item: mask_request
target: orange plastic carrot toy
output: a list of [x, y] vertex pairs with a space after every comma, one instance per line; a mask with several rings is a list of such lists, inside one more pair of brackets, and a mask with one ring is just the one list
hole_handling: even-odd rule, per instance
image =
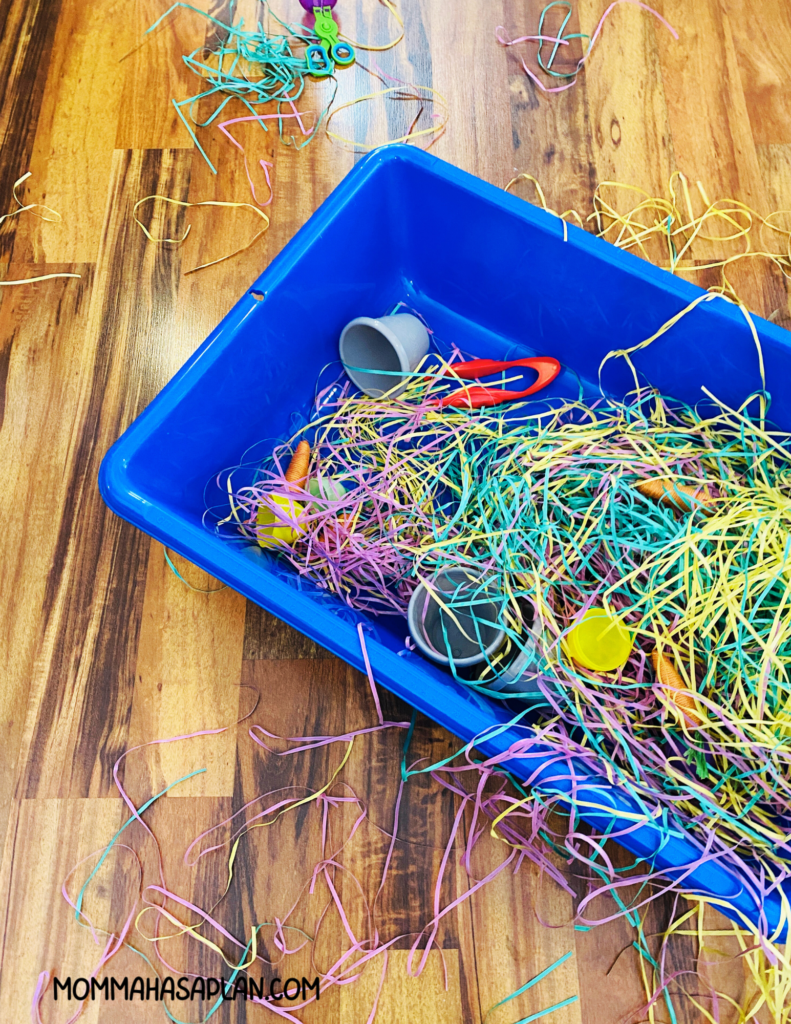
[[285, 480], [290, 483], [294, 484], [296, 488], [303, 489], [307, 481], [311, 450], [309, 443], [303, 439], [299, 444], [291, 459], [288, 467], [285, 473]]
[[672, 660], [655, 648], [651, 655], [656, 679], [659, 684], [690, 724], [698, 727], [703, 723], [698, 711], [694, 696], [678, 672]]
[[711, 496], [706, 489], [705, 483], [693, 487], [668, 479], [653, 478], [639, 481], [634, 487], [646, 497], [682, 512], [689, 512], [696, 508], [701, 508], [705, 511], [710, 511], [708, 504], [711, 500]]

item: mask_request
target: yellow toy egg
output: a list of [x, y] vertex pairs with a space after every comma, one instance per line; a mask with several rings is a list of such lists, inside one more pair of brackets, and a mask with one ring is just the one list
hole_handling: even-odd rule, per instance
[[258, 535], [258, 543], [263, 548], [279, 546], [278, 541], [289, 545], [293, 544], [301, 532], [298, 526], [290, 525], [283, 520], [296, 520], [303, 512], [303, 505], [291, 498], [281, 495], [271, 495], [268, 500], [279, 509], [279, 515], [268, 505], [261, 505], [256, 516], [256, 524], [264, 529]]
[[620, 668], [626, 663], [633, 647], [633, 636], [620, 620], [602, 608], [589, 608], [579, 623], [568, 632], [564, 642], [567, 652], [574, 662], [583, 667], [596, 672], [612, 672]]

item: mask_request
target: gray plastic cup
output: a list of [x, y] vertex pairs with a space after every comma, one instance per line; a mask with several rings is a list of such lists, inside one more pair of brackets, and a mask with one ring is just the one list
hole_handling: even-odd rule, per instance
[[416, 369], [429, 349], [429, 335], [423, 323], [412, 314], [398, 314], [379, 318], [359, 317], [345, 326], [340, 337], [340, 358], [349, 377], [364, 393], [378, 399], [390, 391], [389, 397], [398, 397], [406, 388], [408, 380], [397, 387], [399, 380]]
[[453, 568], [440, 571], [431, 582], [431, 587], [449, 611], [444, 609], [424, 584], [420, 584], [411, 597], [408, 609], [408, 623], [411, 636], [421, 653], [438, 664], [449, 665], [452, 657], [454, 667], [465, 667], [484, 662], [494, 654], [505, 641], [505, 631], [497, 624], [505, 601], [493, 580], [485, 581], [466, 570]]
[[510, 694], [529, 705], [549, 707], [549, 703], [538, 682], [541, 675], [545, 686], [556, 695], [560, 696], [560, 685], [558, 681], [542, 675], [541, 636], [535, 630], [535, 618], [532, 625], [524, 629], [523, 647], [503, 673], [497, 678], [487, 683], [487, 688], [505, 695]]
[[500, 676], [487, 684], [489, 689], [499, 691], [510, 689], [520, 691], [520, 686], [515, 684], [523, 684], [528, 692], [536, 691], [541, 696], [534, 682], [537, 670], [538, 643], [532, 631], [528, 631], [528, 636], [524, 647]]

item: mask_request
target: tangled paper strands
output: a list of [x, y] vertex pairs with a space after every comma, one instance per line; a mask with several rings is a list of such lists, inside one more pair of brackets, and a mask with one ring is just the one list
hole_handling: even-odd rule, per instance
[[[202, 16], [226, 37], [212, 50], [207, 44], [182, 57], [186, 65], [201, 79], [201, 91], [185, 100], [171, 100], [194, 143], [214, 175], [218, 172], [199, 140], [194, 129], [215, 125], [242, 156], [246, 175], [254, 203], [226, 202], [186, 203], [160, 195], [144, 197], [135, 204], [133, 216], [150, 241], [161, 244], [180, 244], [186, 240], [190, 227], [180, 239], [155, 238], [137, 216], [137, 210], [146, 202], [158, 200], [180, 206], [220, 206], [251, 209], [264, 219], [264, 226], [245, 244], [229, 254], [188, 270], [189, 274], [227, 260], [253, 245], [267, 231], [269, 220], [262, 210], [273, 202], [272, 162], [259, 158], [269, 196], [264, 200], [258, 196], [244, 145], [231, 133], [230, 126], [253, 121], [268, 133], [270, 120], [276, 122], [281, 143], [300, 150], [315, 138], [323, 124], [328, 138], [357, 152], [367, 152], [383, 142], [364, 143], [329, 127], [335, 117], [348, 109], [380, 99], [416, 111], [406, 131], [393, 138], [384, 139], [384, 144], [422, 141], [428, 146], [444, 132], [449, 116], [447, 100], [433, 88], [404, 82], [378, 69], [371, 70], [358, 60], [356, 65], [386, 86], [333, 107], [337, 83], [332, 75], [332, 87], [318, 103], [319, 113], [296, 109], [311, 78], [303, 48], [318, 41], [313, 30], [281, 22], [264, 3], [263, 7], [285, 32], [269, 36], [260, 22], [251, 30], [246, 30], [242, 20], [225, 23], [185, 1], [173, 4], [146, 32], [154, 32], [170, 15], [182, 9]], [[382, 45], [371, 45], [349, 40], [357, 50], [385, 51], [400, 43], [404, 34], [403, 20], [392, 0], [378, 0], [400, 27], [397, 37]], [[218, 120], [228, 104], [236, 98], [250, 114]], [[211, 114], [199, 121], [197, 111], [200, 103], [211, 103]], [[272, 102], [276, 112], [262, 112], [259, 108]], [[421, 118], [428, 108], [427, 126], [420, 127]], [[321, 98], [323, 86], [316, 83], [315, 96]], [[289, 124], [299, 131], [299, 137], [287, 128]]]
[[[190, 122], [201, 128], [213, 124], [232, 99], [238, 98], [253, 116], [260, 112], [255, 108], [273, 101], [277, 103], [279, 114], [283, 103], [293, 106], [302, 94], [309, 73], [306, 58], [294, 54], [292, 45], [300, 43], [309, 45], [317, 41], [315, 34], [309, 30], [279, 22], [287, 33], [270, 37], [259, 23], [254, 30], [245, 30], [243, 21], [228, 24], [187, 3], [179, 2], [172, 5], [146, 32], [151, 33], [176, 10], [183, 9], [199, 14], [227, 35], [212, 51], [205, 44], [183, 58], [184, 63], [202, 81], [201, 91], [182, 101], [172, 100], [173, 105], [195, 144], [214, 174], [218, 173], [201, 144]], [[203, 120], [198, 119], [195, 105], [214, 96], [218, 100], [208, 117]], [[281, 120], [278, 125], [282, 142], [300, 148], [312, 139], [312, 131], [299, 144], [293, 135], [285, 137]], [[183, 113], [186, 106], [189, 118]]]
[[[523, 70], [530, 80], [545, 94], [554, 94], [567, 91], [577, 84], [579, 73], [588, 60], [610, 14], [623, 3], [635, 6], [652, 15], [678, 40], [678, 33], [658, 12], [640, 0], [616, 0], [607, 7], [592, 35], [581, 33], [564, 33], [572, 15], [573, 8], [570, 0], [554, 0], [543, 9], [539, 19], [537, 34], [510, 39], [505, 34], [504, 26], [498, 26], [495, 33], [498, 42], [506, 48], [529, 42], [538, 42], [537, 63], [542, 72], [554, 79], [571, 79], [556, 86], [548, 86], [528, 67], [523, 58], [520, 58]], [[573, 71], [567, 72], [557, 71], [554, 66], [560, 47], [567, 47], [571, 40], [588, 40], [583, 55], [577, 62]], [[544, 26], [547, 15], [555, 8], [560, 8], [566, 11], [556, 35], [545, 34]], [[552, 50], [545, 62], [543, 55], [545, 42], [552, 44]]]
[[[573, 222], [622, 249], [633, 252], [675, 274], [698, 273], [711, 270], [720, 270], [720, 285], [708, 289], [740, 302], [739, 296], [728, 276], [728, 269], [745, 260], [769, 260], [788, 279], [791, 275], [791, 230], [776, 222], [790, 211], [776, 211], [765, 217], [741, 201], [728, 198], [711, 201], [702, 182], [696, 182], [697, 197], [694, 201], [687, 177], [675, 171], [669, 179], [667, 197], [655, 197], [639, 187], [612, 181], [599, 182], [593, 194], [593, 211], [585, 217], [573, 209], [559, 213], [548, 206], [540, 183], [529, 173], [520, 173], [505, 186], [509, 192], [522, 180], [533, 184], [541, 208], [566, 222]], [[622, 197], [636, 197], [637, 201], [625, 212], [619, 212], [612, 190]], [[783, 250], [775, 251], [766, 248], [765, 231], [782, 240]]]
[[[206, 769], [197, 770], [172, 783], [137, 807], [125, 790], [118, 774], [124, 758], [147, 747], [225, 733], [224, 727], [160, 740], [127, 750], [114, 765], [114, 781], [130, 815], [106, 847], [80, 861], [65, 880], [61, 891], [80, 925], [88, 929], [102, 952], [88, 979], [99, 979], [111, 960], [124, 948], [138, 955], [155, 974], [199, 979], [207, 975], [206, 957], [213, 957], [212, 976], [222, 975], [226, 986], [202, 1021], [208, 1021], [227, 998], [242, 997], [289, 1021], [300, 1022], [296, 1013], [319, 997], [313, 994], [285, 1007], [261, 994], [259, 980], [265, 966], [277, 965], [284, 978], [302, 949], [310, 948], [311, 973], [318, 975], [323, 999], [334, 986], [352, 984], [370, 962], [381, 975], [367, 1024], [373, 1024], [388, 967], [389, 951], [404, 937], [412, 940], [407, 972], [420, 975], [433, 945], [445, 965], [437, 930], [442, 920], [505, 870], [516, 871], [527, 858], [549, 873], [572, 897], [576, 894], [549, 854], [562, 854], [587, 881], [588, 892], [578, 904], [579, 931], [622, 915], [635, 931], [634, 947], [640, 954], [645, 1003], [636, 1018], [652, 1020], [660, 1001], [674, 1022], [680, 1000], [689, 1000], [706, 1020], [719, 1024], [735, 1010], [739, 1021], [758, 1020], [762, 1010], [777, 1024], [788, 1022], [791, 963], [782, 949], [733, 925], [719, 932], [705, 930], [702, 903], [691, 909], [678, 908], [669, 927], [656, 939], [645, 933], [641, 907], [659, 891], [675, 888], [645, 866], [613, 867], [603, 846], [571, 819], [565, 829], [563, 807], [539, 801], [501, 771], [497, 759], [483, 763], [474, 756], [471, 744], [455, 756], [427, 767], [419, 760], [408, 766], [409, 746], [415, 722], [390, 722], [383, 719], [373, 677], [369, 676], [379, 722], [344, 735], [280, 739], [257, 724], [249, 728], [249, 741], [281, 758], [309, 754], [322, 746], [340, 744], [339, 765], [319, 790], [293, 786], [262, 794], [195, 838], [184, 851], [184, 864], [197, 869], [204, 857], [227, 856], [227, 885], [207, 910], [168, 885], [159, 843], [142, 815], [167, 791]], [[428, 773], [435, 784], [453, 793], [457, 809], [433, 887], [433, 907], [420, 934], [405, 937], [381, 934], [376, 914], [399, 835], [399, 817], [405, 784], [416, 773]], [[291, 908], [281, 918], [252, 924], [248, 933], [239, 935], [224, 925], [218, 907], [235, 882], [234, 865], [241, 844], [253, 842], [258, 829], [274, 827], [282, 817], [302, 807], [321, 836], [321, 856], [307, 876]], [[375, 898], [369, 903], [361, 884], [344, 864], [344, 854], [368, 816], [364, 803], [340, 777], [355, 745], [381, 743], [383, 730], [406, 730], [400, 769], [401, 775], [386, 856]], [[720, 937], [729, 936], [739, 944], [738, 961], [750, 979], [741, 1005], [700, 976], [696, 993], [685, 991], [682, 974], [671, 967], [673, 942], [678, 935], [697, 938], [700, 959], [717, 951]], [[86, 891], [112, 855], [125, 876], [138, 879], [117, 931], [107, 932], [93, 923], [85, 908]], [[130, 826], [141, 829], [154, 843], [159, 862], [155, 882], [148, 881], [136, 851], [118, 840]], [[482, 878], [476, 878], [470, 861], [475, 847], [490, 834], [503, 841], [507, 851], [500, 863]], [[453, 853], [471, 877], [463, 895], [442, 905], [443, 880]], [[200, 972], [180, 969], [169, 958], [167, 941], [183, 937], [193, 940]], [[483, 1020], [534, 986], [569, 959], [571, 951], [490, 1007]], [[345, 937], [340, 953], [333, 945], [332, 963], [319, 963], [319, 936], [332, 920]], [[42, 1024], [41, 1007], [51, 981], [49, 970], [41, 972], [33, 995], [32, 1018]], [[593, 901], [610, 893], [615, 911], [605, 919], [585, 915]], [[175, 996], [170, 991], [159, 999], [167, 1019], [182, 1024]], [[573, 994], [516, 1023], [537, 1021], [578, 999]], [[280, 954], [274, 962], [261, 952], [264, 937]], [[88, 1006], [87, 993], [67, 1022], [73, 1024]], [[348, 893], [354, 894], [356, 914], [348, 908]], [[218, 937], [216, 942], [203, 933], [209, 929]], [[289, 923], [299, 914], [301, 928]], [[627, 883], [637, 894], [629, 897]]]
[[[304, 126], [295, 104], [303, 95], [306, 85], [313, 81], [303, 49], [319, 41], [314, 30], [280, 21], [266, 2], [263, 7], [283, 31], [273, 35], [267, 34], [259, 20], [255, 28], [247, 30], [242, 20], [226, 23], [188, 3], [179, 2], [172, 5], [146, 32], [152, 32], [175, 11], [182, 9], [199, 14], [225, 34], [225, 39], [212, 49], [205, 45], [183, 57], [184, 62], [201, 81], [201, 91], [184, 100], [171, 100], [191, 138], [214, 174], [218, 173], [193, 128], [213, 125], [231, 100], [237, 99], [248, 109], [249, 118], [235, 117], [217, 125], [237, 148], [244, 150], [226, 129], [241, 120], [258, 120], [265, 131], [267, 119], [277, 119], [280, 141], [299, 150], [316, 137], [319, 128], [325, 123], [329, 138], [362, 150], [373, 149], [378, 144], [366, 145], [329, 130], [329, 120], [342, 110], [378, 98], [396, 100], [408, 98], [423, 105], [437, 102], [443, 111], [432, 118], [436, 123], [415, 131], [417, 118], [408, 132], [393, 141], [403, 142], [428, 136], [434, 138], [443, 131], [447, 120], [447, 103], [441, 95], [429, 87], [402, 83], [403, 88], [391, 87], [355, 98], [331, 111], [337, 83], [332, 75], [333, 87], [320, 103], [321, 110], [313, 125]], [[357, 49], [380, 52], [396, 46], [404, 37], [403, 21], [393, 0], [378, 0], [400, 28], [396, 38], [382, 45], [370, 45], [341, 36]], [[302, 136], [301, 140], [284, 131], [284, 118], [296, 118]], [[197, 104], [216, 97], [217, 101], [206, 118], [198, 119]], [[276, 103], [277, 112], [264, 114], [258, 109], [268, 103]]]
[[[216, 529], [271, 546], [297, 573], [367, 614], [402, 614], [418, 582], [430, 588], [438, 572], [456, 568], [503, 596], [496, 623], [508, 640], [473, 676], [450, 663], [457, 680], [497, 698], [531, 695], [516, 684], [495, 691], [516, 653], [531, 653], [536, 682], [545, 703], [545, 723], [526, 733], [519, 756], [579, 758], [593, 775], [617, 781], [646, 813], [697, 836], [707, 857], [745, 869], [744, 857], [761, 857], [754, 892], [791, 876], [791, 573], [791, 437], [772, 431], [763, 422], [768, 397], [762, 392], [740, 410], [728, 409], [710, 395], [705, 407], [694, 409], [643, 388], [624, 401], [525, 403], [474, 412], [437, 406], [437, 400], [464, 381], [453, 380], [454, 355], [419, 367], [400, 398], [371, 400], [338, 383], [318, 394], [315, 419], [256, 467], [252, 483], [235, 487], [236, 470], [219, 478], [232, 503]], [[602, 606], [622, 621], [636, 638], [629, 660], [616, 674], [582, 670], [567, 654], [566, 638], [589, 608]], [[296, 442], [305, 436], [311, 441], [313, 494], [297, 494], [282, 473]], [[637, 485], [659, 480], [704, 496], [682, 507], [645, 496]], [[688, 715], [650, 668], [654, 650], [674, 667], [687, 701]], [[463, 594], [444, 598], [447, 611], [472, 617], [479, 637], [492, 618], [476, 618], [475, 600]], [[291, 541], [274, 539], [258, 521], [261, 508], [292, 527]], [[701, 303], [717, 298], [706, 293], [633, 350], [613, 354], [628, 359]]]

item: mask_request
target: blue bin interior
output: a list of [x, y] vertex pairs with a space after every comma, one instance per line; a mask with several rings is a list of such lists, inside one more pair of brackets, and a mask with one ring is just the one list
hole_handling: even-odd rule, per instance
[[[580, 380], [587, 395], [597, 395], [599, 364], [608, 352], [638, 344], [700, 294], [700, 290], [546, 213], [420, 151], [398, 145], [372, 153], [357, 166], [251, 288], [173, 380], [107, 454], [99, 481], [109, 507], [351, 662], [362, 667], [356, 624], [368, 620], [285, 571], [275, 558], [255, 547], [239, 548], [216, 537], [203, 523], [206, 484], [219, 470], [236, 464], [251, 444], [290, 436], [293, 413], [308, 414], [320, 370], [336, 359], [341, 328], [357, 315], [381, 316], [401, 300], [421, 313], [437, 336], [473, 356], [503, 358], [540, 354], [556, 356], [565, 369], [544, 394], [577, 398]], [[734, 408], [761, 387], [757, 349], [747, 322], [737, 308], [717, 298], [699, 306], [667, 334], [633, 358], [643, 378], [663, 392], [693, 404], [703, 400], [703, 386]], [[380, 682], [467, 740], [510, 717], [504, 708], [465, 690], [446, 673], [416, 656], [403, 656], [406, 621], [390, 617], [366, 626], [371, 663]], [[772, 404], [771, 417], [780, 428], [791, 429], [791, 349], [786, 332], [757, 319]], [[727, 898], [754, 919], [758, 910], [743, 881], [709, 864], [691, 875], [688, 888]], [[690, 861], [695, 845], [656, 830], [658, 837], [632, 833], [623, 843], [640, 855], [657, 855], [657, 865], [669, 872]], [[633, 377], [623, 360], [610, 360], [602, 372], [605, 391], [620, 396], [634, 388]], [[521, 734], [509, 730], [479, 745], [484, 752], [499, 752]], [[613, 791], [613, 810], [629, 808]], [[601, 813], [588, 816], [597, 826], [607, 825]]]

